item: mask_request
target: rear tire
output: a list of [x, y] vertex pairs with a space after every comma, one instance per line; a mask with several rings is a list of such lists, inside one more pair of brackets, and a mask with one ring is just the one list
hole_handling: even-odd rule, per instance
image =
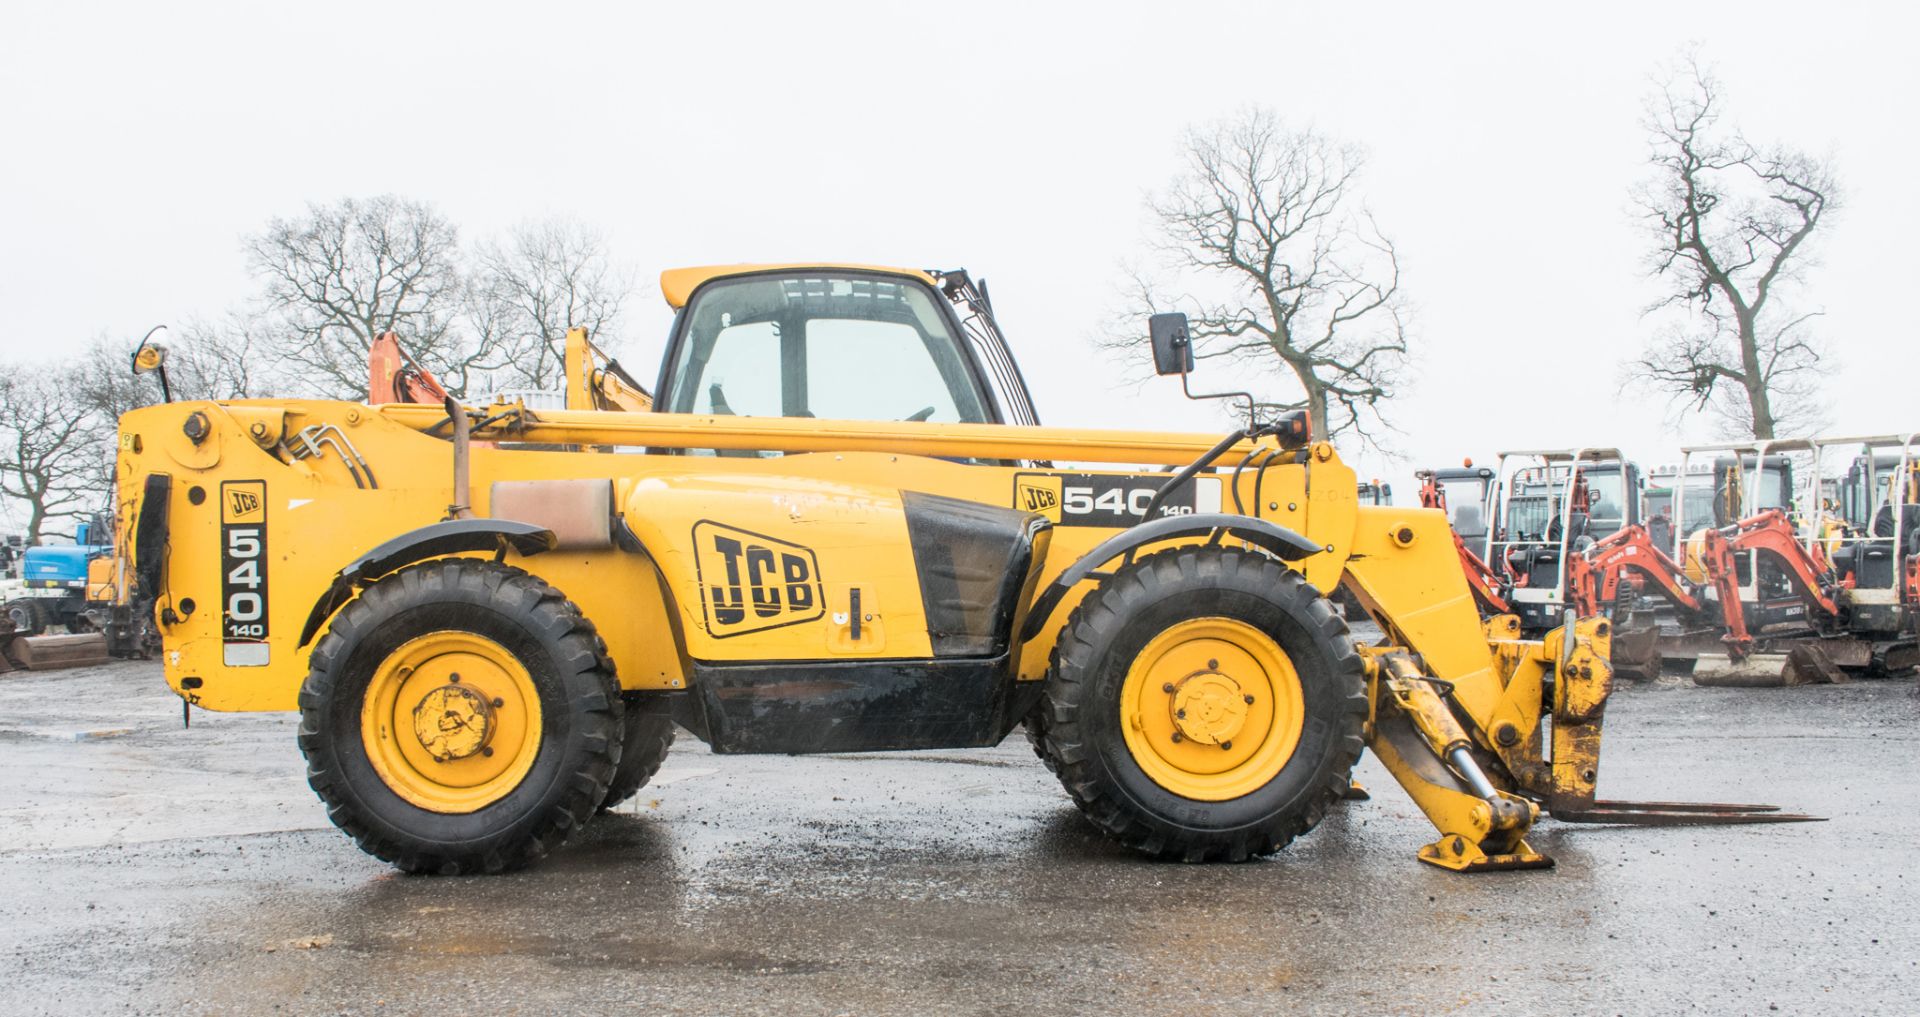
[[[1272, 853], [1315, 825], [1351, 787], [1351, 771], [1361, 752], [1366, 703], [1363, 665], [1339, 613], [1302, 576], [1265, 555], [1229, 547], [1181, 547], [1144, 557], [1121, 569], [1083, 600], [1061, 633], [1043, 699], [1042, 751], [1081, 810], [1110, 837], [1149, 856], [1190, 861], [1238, 860]], [[1152, 715], [1173, 712], [1184, 703], [1197, 719], [1236, 714], [1239, 720], [1175, 720]], [[1203, 690], [1206, 683], [1229, 693], [1207, 702], [1188, 690]], [[1233, 736], [1247, 743], [1234, 755]], [[1180, 730], [1155, 742], [1151, 735]], [[1235, 704], [1245, 692], [1246, 710]]]
[[374, 583], [341, 610], [312, 652], [310, 673], [302, 689], [299, 744], [308, 762], [309, 783], [328, 808], [329, 817], [365, 851], [408, 872], [497, 874], [541, 858], [587, 821], [604, 797], [620, 757], [623, 708], [612, 665], [591, 623], [553, 587], [520, 569], [482, 560], [449, 558], [409, 566]]
[[659, 770], [674, 740], [675, 734], [671, 717], [665, 710], [650, 709], [651, 704], [628, 697], [625, 707], [621, 757], [604, 799], [599, 807], [600, 811], [609, 811], [629, 799], [647, 784]]

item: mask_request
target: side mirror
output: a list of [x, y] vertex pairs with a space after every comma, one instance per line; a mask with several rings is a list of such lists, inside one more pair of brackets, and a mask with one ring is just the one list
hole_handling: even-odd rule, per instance
[[167, 344], [154, 338], [155, 334], [165, 330], [167, 326], [161, 325], [149, 330], [133, 353], [130, 359], [131, 372], [135, 375], [157, 373], [161, 387], [164, 401], [171, 402], [170, 386], [165, 368], [167, 353]]
[[1190, 373], [1194, 366], [1194, 358], [1189, 337], [1188, 319], [1184, 313], [1172, 312], [1151, 315], [1149, 323], [1155, 370], [1159, 376]]
[[165, 326], [160, 326], [150, 332], [135, 350], [131, 359], [131, 372], [137, 375], [153, 372], [164, 367], [167, 354], [167, 345], [163, 342], [152, 338], [154, 332], [162, 330]]

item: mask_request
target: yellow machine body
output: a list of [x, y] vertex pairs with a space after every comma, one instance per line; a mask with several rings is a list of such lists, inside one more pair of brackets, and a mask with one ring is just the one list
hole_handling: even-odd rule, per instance
[[[1067, 487], [1094, 477], [1132, 481], [1127, 499], [1141, 502], [1166, 478], [1163, 473], [968, 465], [903, 450], [970, 451], [983, 458], [1048, 453], [1085, 462], [1116, 455], [1159, 466], [1189, 461], [1213, 444], [1209, 436], [974, 425], [781, 420], [553, 411], [514, 436], [527, 443], [617, 439], [618, 447], [831, 445], [849, 449], [746, 459], [475, 447], [470, 454], [474, 509], [487, 517], [494, 482], [612, 478], [619, 517], [647, 551], [639, 555], [614, 548], [551, 552], [515, 562], [555, 584], [597, 621], [627, 689], [682, 689], [688, 662], [932, 657], [902, 506], [902, 491], [924, 492], [1058, 518]], [[167, 681], [196, 705], [219, 710], [292, 710], [306, 661], [298, 640], [309, 612], [342, 567], [393, 536], [440, 520], [453, 500], [448, 441], [421, 433], [445, 415], [434, 407], [307, 401], [172, 404], [135, 411], [122, 419], [122, 526], [141, 508], [141, 478], [160, 473], [172, 477], [166, 588], [159, 609], [179, 619], [165, 627]], [[1440, 517], [1422, 510], [1360, 508], [1347, 481], [1352, 471], [1319, 445], [1313, 495], [1306, 491], [1309, 466], [1270, 467], [1260, 493], [1274, 508], [1263, 514], [1335, 550], [1302, 565], [1314, 585], [1329, 591], [1342, 577], [1335, 554], [1352, 546], [1365, 515], [1382, 534], [1398, 523], [1430, 529]], [[711, 616], [714, 532], [757, 535], [773, 553], [804, 556], [806, 583], [820, 584], [820, 601], [795, 612], [784, 595], [778, 617], [729, 625]], [[222, 528], [260, 526], [265, 551], [258, 638], [227, 639], [221, 589], [249, 595], [223, 578]], [[358, 487], [340, 456], [284, 462], [269, 450], [287, 434], [331, 426], [373, 467], [379, 488]], [[1119, 528], [1054, 526], [1037, 579], [1047, 581]], [[1043, 634], [1019, 648], [1021, 680], [1039, 680], [1068, 602]], [[1419, 628], [1432, 643], [1473, 615], [1471, 601], [1455, 596], [1452, 611], [1430, 604]], [[859, 584], [870, 631], [857, 641], [845, 638], [848, 590]], [[1232, 502], [1225, 477], [1202, 476], [1196, 488], [1204, 506]], [[197, 412], [212, 426], [198, 445], [185, 437], [180, 422]], [[747, 592], [790, 584], [764, 571], [747, 575]], [[1440, 652], [1475, 670], [1473, 639]], [[244, 642], [243, 664], [228, 664], [228, 642]], [[1391, 584], [1399, 573], [1385, 568], [1376, 583]]]
[[[835, 668], [868, 664], [908, 676], [966, 660], [1020, 688], [1047, 680], [1055, 643], [1079, 601], [1121, 561], [1180, 545], [1258, 543], [1230, 526], [1148, 540], [1110, 554], [1093, 549], [1129, 533], [1174, 466], [1192, 464], [1220, 444], [1213, 435], [969, 423], [885, 422], [578, 409], [538, 412], [512, 403], [472, 409], [473, 444], [451, 439], [445, 408], [309, 400], [171, 403], [126, 414], [119, 433], [119, 556], [154, 605], [168, 684], [191, 704], [215, 710], [293, 710], [327, 621], [366, 585], [354, 578], [398, 538], [494, 520], [540, 530], [546, 551], [517, 544], [410, 554], [498, 559], [550, 583], [593, 623], [623, 691], [708, 695], [715, 710], [728, 706], [722, 676], [739, 664], [791, 669], [790, 696], [835, 695]], [[1385, 633], [1380, 644], [1363, 648], [1369, 709], [1363, 736], [1440, 831], [1421, 859], [1466, 871], [1547, 864], [1523, 839], [1541, 804], [1574, 809], [1593, 802], [1602, 711], [1610, 682], [1605, 621], [1593, 618], [1526, 641], [1507, 617], [1483, 627], [1441, 511], [1357, 503], [1355, 474], [1325, 441], [1283, 448], [1270, 437], [1225, 448], [1216, 466], [1200, 470], [1178, 511], [1283, 530], [1302, 552], [1286, 563], [1323, 595], [1344, 583]], [[1145, 737], [1227, 744], [1248, 723], [1298, 739], [1297, 668], [1268, 643], [1248, 648], [1280, 703], [1247, 706], [1197, 686], [1185, 701], [1214, 714], [1142, 729]], [[1008, 571], [927, 568], [945, 538], [926, 521], [963, 519], [971, 512], [1024, 533]], [[1177, 773], [1166, 786], [1199, 802], [1239, 796], [1285, 761], [1254, 756], [1224, 777]], [[997, 718], [946, 717], [942, 744], [992, 744], [1019, 720], [1019, 694], [990, 695]], [[496, 784], [430, 799], [440, 810], [505, 794], [514, 771], [468, 753], [457, 762]], [[704, 282], [767, 267], [670, 271], [662, 289], [677, 307]], [[705, 735], [721, 751], [795, 751], [778, 740], [731, 742], [717, 729]], [[479, 717], [486, 703], [442, 684], [432, 700]], [[488, 669], [504, 703], [529, 686], [509, 665]], [[427, 734], [390, 766], [459, 741]], [[405, 670], [389, 667], [382, 695], [414, 695]], [[1199, 619], [1194, 638], [1231, 640], [1235, 626]], [[968, 611], [991, 601], [1005, 610], [977, 633]], [[1108, 522], [1067, 518], [1067, 507], [1098, 503]], [[1161, 669], [1193, 669], [1174, 648]], [[570, 512], [565, 525], [519, 516]]]

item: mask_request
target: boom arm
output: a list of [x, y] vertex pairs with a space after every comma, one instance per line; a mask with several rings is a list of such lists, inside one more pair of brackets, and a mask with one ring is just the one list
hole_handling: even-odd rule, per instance
[[1782, 510], [1773, 508], [1738, 522], [1727, 536], [1727, 547], [1734, 552], [1754, 551], [1767, 555], [1782, 567], [1791, 583], [1802, 598], [1831, 617], [1839, 616], [1839, 608], [1824, 589], [1832, 567], [1816, 544], [1812, 549], [1798, 539], [1790, 522]]
[[1455, 531], [1452, 538], [1469, 586], [1477, 603], [1484, 612], [1494, 614], [1507, 614], [1512, 610], [1502, 594], [1505, 584], [1490, 566], [1467, 546], [1464, 539]]
[[591, 343], [585, 328], [575, 327], [568, 330], [565, 342], [566, 405], [569, 410], [606, 410], [644, 413], [652, 408], [651, 395], [613, 359]]
[[1598, 542], [1583, 555], [1575, 558], [1571, 572], [1572, 599], [1582, 615], [1597, 613], [1599, 605], [1617, 600], [1621, 580], [1631, 571], [1649, 580], [1661, 595], [1680, 610], [1697, 615], [1705, 612], [1705, 606], [1688, 586], [1681, 568], [1652, 541], [1646, 528], [1639, 524], [1632, 524]]
[[448, 398], [448, 393], [431, 373], [413, 361], [400, 344], [396, 334], [390, 331], [379, 334], [369, 350], [369, 376], [368, 403], [375, 405], [391, 403], [411, 403], [438, 406]]

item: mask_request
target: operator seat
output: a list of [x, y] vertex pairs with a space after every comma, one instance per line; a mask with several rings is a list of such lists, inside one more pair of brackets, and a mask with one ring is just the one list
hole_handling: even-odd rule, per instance
[[1477, 538], [1485, 535], [1486, 529], [1484, 513], [1480, 505], [1474, 504], [1463, 504], [1453, 509], [1451, 523], [1455, 532], [1466, 538]]
[[1674, 536], [1672, 519], [1663, 513], [1653, 516], [1647, 523], [1647, 531], [1649, 539], [1660, 550], [1671, 553]]
[[[1895, 529], [1892, 504], [1881, 505], [1875, 514], [1871, 528], [1873, 539], [1859, 543], [1851, 561], [1859, 586], [1880, 589], [1893, 587], [1901, 555], [1894, 545]], [[1901, 506], [1902, 527], [1909, 536], [1920, 532], [1920, 503]]]
[[1624, 525], [1624, 517], [1618, 505], [1604, 500], [1596, 503], [1591, 507], [1589, 525], [1597, 524], [1609, 527], [1609, 533]]

